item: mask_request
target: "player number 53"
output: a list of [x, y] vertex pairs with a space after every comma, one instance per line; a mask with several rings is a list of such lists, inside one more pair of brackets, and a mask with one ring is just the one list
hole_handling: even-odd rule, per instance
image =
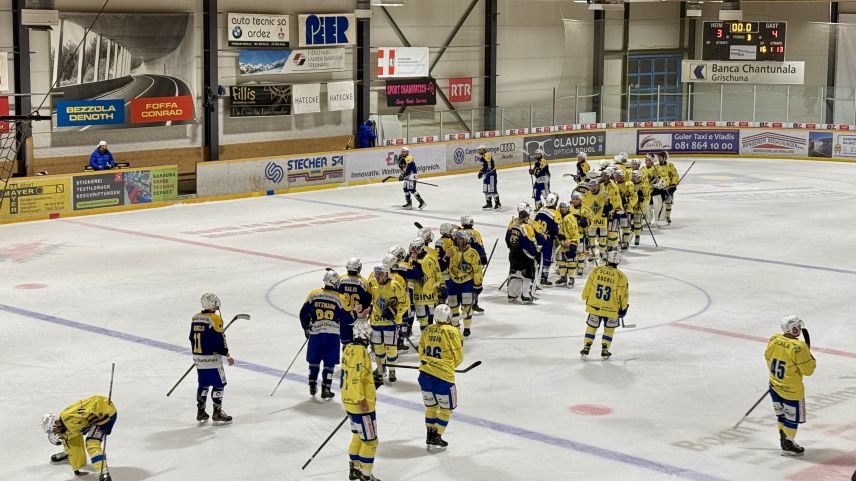
[[605, 301], [609, 301], [611, 294], [611, 287], [601, 285], [597, 285], [596, 290], [596, 298], [601, 299]]

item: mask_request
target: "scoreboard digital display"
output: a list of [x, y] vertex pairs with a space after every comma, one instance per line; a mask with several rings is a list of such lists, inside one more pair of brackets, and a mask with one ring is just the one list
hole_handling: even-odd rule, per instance
[[785, 44], [786, 22], [723, 21], [705, 21], [704, 27], [702, 60], [766, 61], [785, 61]]

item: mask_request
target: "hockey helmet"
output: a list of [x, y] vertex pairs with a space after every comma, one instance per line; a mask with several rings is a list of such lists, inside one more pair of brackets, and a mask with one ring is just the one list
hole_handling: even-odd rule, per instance
[[482, 144], [480, 144], [477, 149], [479, 151], [486, 151], [487, 149], [486, 145]]
[[787, 334], [798, 336], [801, 332], [804, 326], [802, 319], [798, 316], [794, 315], [790, 315], [782, 319], [781, 324], [782, 331]]
[[61, 441], [58, 436], [54, 431], [54, 427], [59, 420], [58, 416], [54, 413], [47, 413], [42, 417], [41, 424], [42, 431], [45, 432], [48, 438], [49, 442], [54, 445], [62, 445]]
[[531, 213], [531, 208], [528, 203], [522, 202], [518, 204], [517, 208], [518, 216], [521, 218], [529, 217]]
[[436, 306], [434, 313], [433, 322], [437, 324], [451, 324], [451, 310], [449, 306], [445, 304], [440, 304]]
[[396, 245], [389, 247], [388, 254], [394, 255], [398, 260], [402, 260], [406, 257], [406, 252], [403, 247]]
[[346, 270], [349, 272], [354, 272], [358, 273], [361, 271], [362, 265], [360, 258], [349, 258], [346, 264]]
[[594, 179], [591, 179], [588, 183], [589, 188], [593, 190], [595, 189], [599, 189], [600, 184], [598, 180]]
[[332, 288], [336, 288], [338, 284], [338, 280], [339, 276], [337, 272], [331, 268], [327, 268], [325, 273], [323, 277], [323, 282], [325, 287]]
[[583, 160], [583, 161], [587, 160], [587, 153], [585, 152], [578, 152], [577, 155], [577, 160]]
[[612, 250], [607, 253], [607, 263], [610, 265], [617, 266], [621, 262], [622, 258], [621, 252], [618, 250]]
[[582, 194], [578, 192], [572, 192], [571, 197], [571, 201], [581, 201], [582, 199]]
[[635, 170], [634, 170], [631, 175], [631, 181], [634, 183], [640, 183], [642, 179], [642, 175], [641, 171]]
[[604, 170], [608, 168], [610, 165], [609, 161], [607, 160], [602, 160], [599, 162], [599, 166], [600, 170]]
[[410, 242], [409, 247], [411, 252], [415, 250], [416, 251], [418, 252], [422, 250], [425, 244], [425, 241], [420, 237], [416, 237]]
[[451, 237], [455, 230], [453, 225], [449, 223], [444, 223], [439, 226], [439, 230], [442, 236]]
[[434, 240], [434, 238], [433, 233], [431, 229], [427, 227], [422, 227], [424, 228], [420, 228], [418, 232], [418, 236], [423, 239], [426, 245], [427, 244]]
[[621, 161], [627, 161], [629, 157], [628, 153], [626, 152], [621, 152], [617, 155], [623, 160]]
[[559, 198], [558, 194], [550, 192], [546, 197], [545, 202], [546, 207], [555, 208], [558, 203], [559, 199]]
[[624, 179], [626, 175], [624, 169], [618, 168], [614, 170], [613, 175], [620, 178]]
[[213, 311], [219, 309], [221, 305], [219, 298], [214, 294], [209, 292], [202, 295], [201, 300], [201, 305], [204, 310]]
[[558, 206], [560, 213], [565, 214], [570, 211], [570, 204], [565, 201], [561, 201]]
[[634, 159], [630, 160], [630, 165], [633, 170], [636, 170], [640, 168], [640, 163], [639, 159]]
[[460, 217], [460, 222], [462, 227], [467, 228], [471, 228], [474, 224], [474, 222], [472, 216], [468, 215], [464, 215]]
[[[398, 258], [393, 254], [387, 254], [382, 258], [381, 264], [389, 270], [395, 267], [398, 263]], [[377, 268], [374, 269], [377, 271]]]
[[404, 154], [409, 154], [410, 152], [410, 151], [409, 147], [405, 146], [404, 146], [399, 150]]

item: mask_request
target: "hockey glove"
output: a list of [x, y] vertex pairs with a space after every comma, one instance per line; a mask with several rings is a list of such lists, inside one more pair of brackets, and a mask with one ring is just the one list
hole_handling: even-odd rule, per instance
[[578, 225], [582, 228], [584, 229], [588, 228], [589, 224], [589, 222], [588, 220], [584, 218], [580, 218], [578, 221]]
[[608, 202], [604, 207], [602, 211], [603, 216], [607, 218], [609, 218], [612, 211], [612, 205]]
[[394, 321], [395, 319], [395, 313], [392, 309], [388, 307], [383, 312], [383, 319], [389, 321]]
[[477, 176], [480, 180], [481, 179], [484, 177], [484, 173], [483, 172], [479, 172]]
[[618, 312], [618, 316], [621, 317], [625, 317], [629, 308], [629, 304], [628, 307], [623, 309], [619, 309]]
[[304, 329], [305, 338], [308, 339], [310, 336], [310, 329]]
[[402, 181], [406, 178], [405, 177], [402, 173], [400, 176], [399, 174], [399, 179], [397, 180]]
[[439, 291], [438, 298], [442, 301], [446, 300], [448, 297], [448, 290], [446, 286], [445, 285], [441, 285], [439, 289]]
[[483, 287], [480, 285], [476, 286], [474, 286], [474, 294], [477, 296], [481, 294], [483, 290]]

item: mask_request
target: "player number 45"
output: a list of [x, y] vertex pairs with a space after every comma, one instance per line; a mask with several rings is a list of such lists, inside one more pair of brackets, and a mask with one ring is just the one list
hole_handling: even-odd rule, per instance
[[772, 375], [773, 375], [779, 379], [783, 379], [785, 375], [785, 370], [786, 366], [785, 361], [776, 359], [772, 359], [770, 371]]

